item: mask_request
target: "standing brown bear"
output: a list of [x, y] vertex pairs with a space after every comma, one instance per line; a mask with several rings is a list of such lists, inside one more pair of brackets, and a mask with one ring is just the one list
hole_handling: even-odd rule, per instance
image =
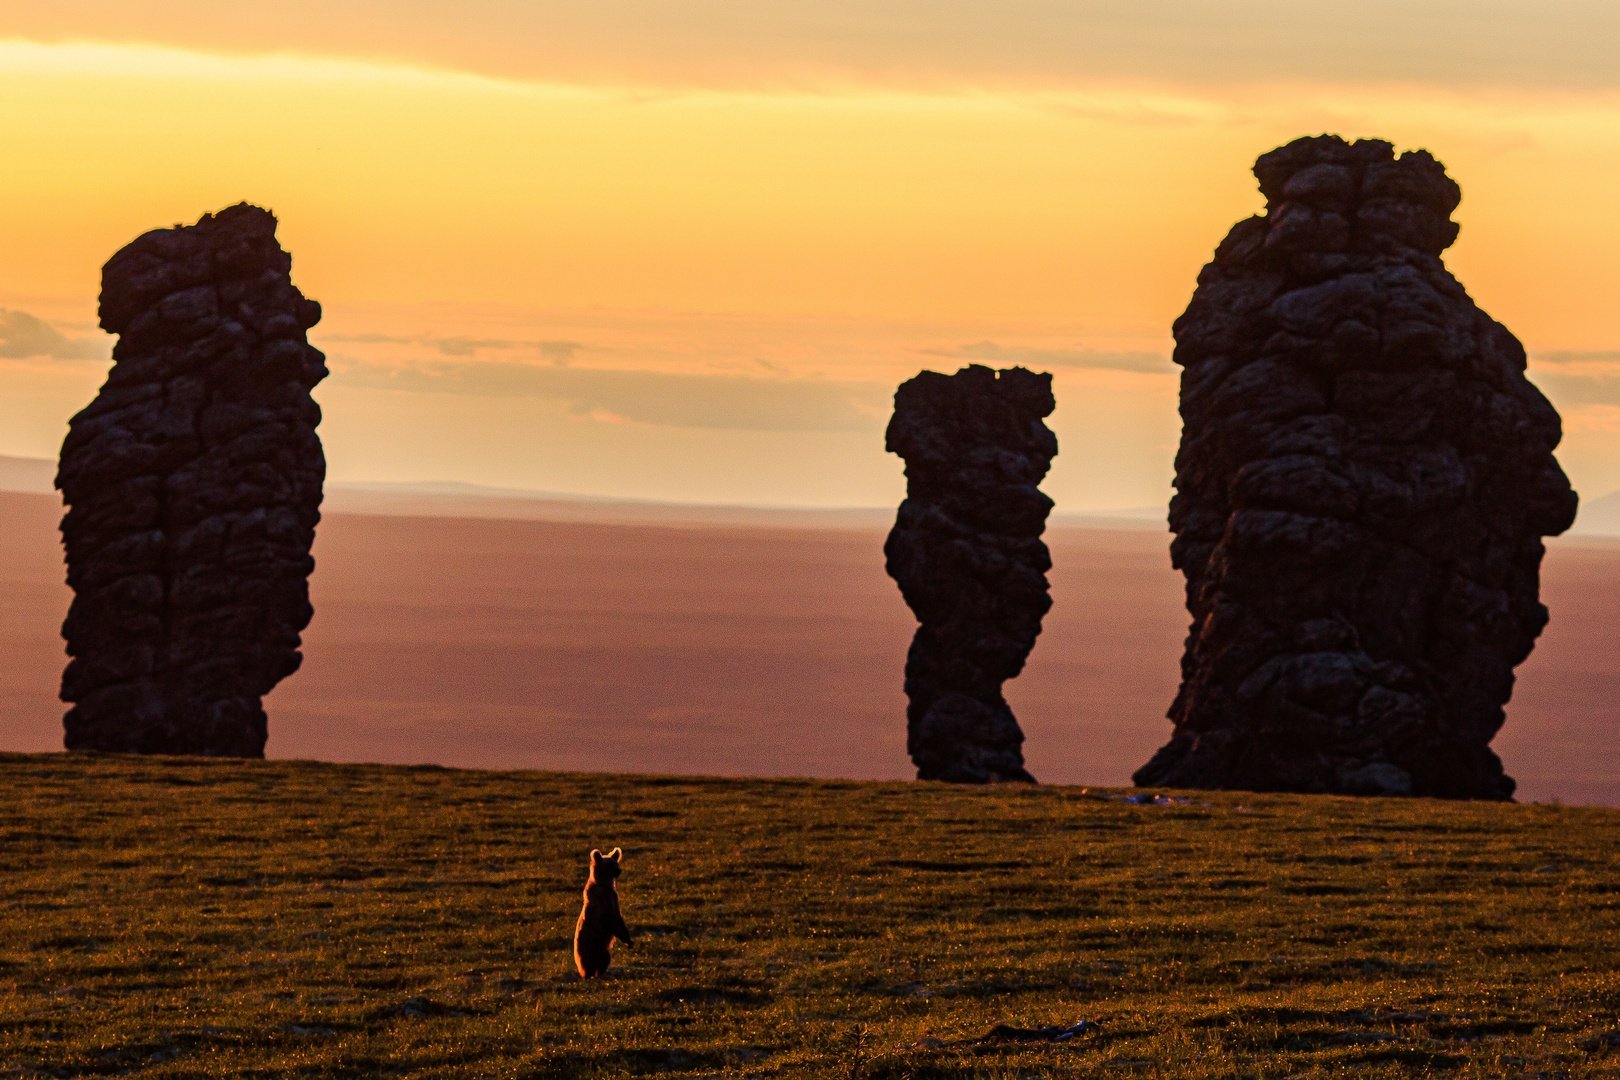
[[611, 956], [610, 943], [615, 936], [627, 946], [634, 944], [621, 914], [615, 883], [621, 872], [622, 849], [616, 848], [605, 857], [597, 848], [591, 851], [590, 875], [584, 890], [584, 904], [576, 926], [574, 956], [580, 977], [590, 978], [602, 975], [608, 968]]

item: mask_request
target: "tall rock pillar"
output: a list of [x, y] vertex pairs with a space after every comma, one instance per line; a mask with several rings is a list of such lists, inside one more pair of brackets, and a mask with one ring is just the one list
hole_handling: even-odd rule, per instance
[[148, 232], [117, 253], [104, 267], [100, 311], [102, 328], [119, 335], [108, 379], [94, 401], [71, 420], [56, 480], [68, 509], [61, 526], [74, 599], [63, 628], [70, 660], [63, 677], [65, 743], [68, 749], [262, 757], [268, 729], [260, 698], [300, 666], [300, 633], [312, 617], [307, 585], [325, 468], [312, 389], [327, 373], [323, 355], [307, 344], [306, 333], [322, 312], [290, 283], [291, 258], [275, 241], [276, 219], [264, 210], [241, 203], [187, 226]]
[[1185, 574], [1190, 624], [1170, 740], [1134, 777], [1142, 785], [1507, 799], [1515, 786], [1488, 745], [1502, 724], [1516, 665], [1525, 659], [1549, 616], [1538, 598], [1543, 539], [1573, 522], [1577, 500], [1552, 453], [1562, 435], [1559, 415], [1525, 376], [1526, 352], [1510, 332], [1478, 308], [1439, 258], [1459, 231], [1450, 218], [1461, 190], [1424, 150], [1396, 156], [1389, 142], [1323, 136], [1298, 140], [1260, 157], [1254, 168], [1268, 209], [1234, 227], [1201, 273], [1190, 306], [1174, 325], [1184, 426], [1170, 515], [1173, 564]]

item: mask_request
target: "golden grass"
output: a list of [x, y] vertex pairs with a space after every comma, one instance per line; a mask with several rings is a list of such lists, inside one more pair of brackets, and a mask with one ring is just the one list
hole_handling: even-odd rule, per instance
[[[971, 790], [926, 784], [471, 772], [427, 768], [3, 754], [0, 768], [0, 1075], [614, 1077], [650, 1074], [856, 1078], [945, 1077], [1620, 1076], [1620, 810], [1219, 793], [1190, 795], [1187, 804], [1136, 805], [1113, 793], [1054, 787]], [[618, 948], [606, 980], [577, 980], [568, 951], [590, 847], [625, 847], [621, 899], [637, 945]], [[996, 1025], [1069, 1025], [1084, 1018], [1101, 1026], [1063, 1042], [980, 1041]]]

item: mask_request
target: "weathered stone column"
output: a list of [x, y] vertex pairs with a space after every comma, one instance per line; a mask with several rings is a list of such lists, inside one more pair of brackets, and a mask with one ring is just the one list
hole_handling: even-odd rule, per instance
[[73, 602], [63, 628], [71, 660], [62, 678], [68, 749], [261, 757], [268, 733], [261, 697], [300, 666], [300, 633], [312, 617], [307, 585], [325, 467], [310, 390], [327, 374], [323, 355], [305, 340], [321, 309], [291, 285], [291, 257], [278, 246], [272, 214], [243, 203], [186, 226], [148, 232], [117, 253], [103, 268], [101, 327], [120, 336], [109, 376], [95, 400], [71, 421], [56, 479], [68, 508], [62, 527]]
[[1014, 368], [999, 372], [976, 364], [949, 376], [927, 370], [898, 387], [886, 448], [905, 459], [909, 491], [885, 545], [887, 569], [920, 622], [908, 655], [904, 684], [908, 697], [908, 750], [922, 779], [979, 783], [1008, 780], [1033, 782], [1020, 753], [1024, 736], [1003, 696], [1001, 685], [1021, 671], [1051, 604], [1045, 574], [1052, 564], [1041, 535], [1053, 502], [1038, 489], [1057, 451], [1056, 438], [1042, 421], [1055, 408], [1050, 375]]
[[1171, 740], [1134, 777], [1142, 785], [1507, 799], [1515, 786], [1488, 745], [1503, 723], [1516, 665], [1526, 658], [1549, 616], [1538, 598], [1542, 537], [1562, 532], [1573, 522], [1577, 500], [1553, 455], [1562, 433], [1558, 414], [1525, 376], [1526, 352], [1513, 335], [1477, 307], [1439, 259], [1459, 231], [1450, 218], [1461, 191], [1426, 151], [1395, 156], [1390, 143], [1304, 138], [1261, 156], [1254, 167], [1268, 210], [1235, 226], [1203, 270], [1189, 308], [1174, 324], [1184, 426], [1170, 516], [1173, 563], [1184, 572], [1191, 624]]

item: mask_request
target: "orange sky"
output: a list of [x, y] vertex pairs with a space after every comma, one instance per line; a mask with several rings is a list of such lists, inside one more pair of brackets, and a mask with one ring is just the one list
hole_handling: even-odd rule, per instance
[[186, 2], [117, 4], [13, 2], [0, 17], [0, 138], [11, 151], [0, 175], [0, 308], [40, 318], [67, 345], [0, 315], [0, 453], [48, 456], [101, 377], [88, 348], [101, 262], [135, 234], [246, 198], [276, 210], [299, 285], [328, 311], [312, 338], [333, 356], [322, 430], [335, 480], [453, 479], [583, 493], [780, 504], [880, 504], [899, 498], [900, 464], [880, 449], [888, 393], [909, 373], [975, 358], [1045, 367], [1058, 373], [1060, 455], [1048, 487], [1066, 510], [1162, 503], [1178, 430], [1168, 328], [1225, 228], [1261, 205], [1248, 169], [1255, 155], [1298, 134], [1332, 131], [1432, 149], [1464, 187], [1461, 238], [1447, 260], [1480, 303], [1523, 338], [1570, 431], [1562, 458], [1587, 496], [1620, 488], [1620, 339], [1609, 315], [1620, 278], [1620, 80], [1593, 41], [1620, 33], [1611, 5], [1577, 2], [1388, 5], [1387, 18], [1413, 32], [1400, 47], [1370, 40], [1347, 6], [1324, 3], [1310, 20], [1279, 18], [1280, 5], [967, 3], [842, 5], [636, 0], [611, 24], [591, 5], [475, 1], [454, 8], [369, 0], [256, 9]]

